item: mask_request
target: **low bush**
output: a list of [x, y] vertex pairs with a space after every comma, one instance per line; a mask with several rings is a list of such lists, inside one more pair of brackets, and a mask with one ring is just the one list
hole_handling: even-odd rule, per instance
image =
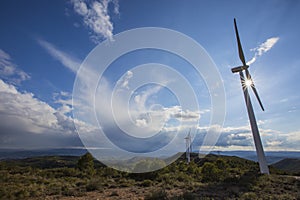
[[146, 195], [144, 199], [145, 200], [168, 200], [168, 198], [167, 194], [165, 190], [161, 189], [162, 190], [157, 190], [153, 191], [149, 194]]

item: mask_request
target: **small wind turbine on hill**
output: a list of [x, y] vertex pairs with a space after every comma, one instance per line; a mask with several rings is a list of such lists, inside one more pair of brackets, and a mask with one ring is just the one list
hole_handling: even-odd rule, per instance
[[186, 153], [187, 163], [191, 162], [190, 161], [190, 154], [192, 150], [191, 147], [191, 138], [190, 131], [192, 130], [189, 130], [188, 135], [184, 138], [186, 141]]
[[[248, 70], [249, 66], [246, 63], [244, 55], [242, 48], [236, 22], [236, 19], [234, 19], [234, 24], [236, 36], [238, 47], [239, 57], [243, 65], [238, 67], [235, 67], [231, 69], [232, 73], [239, 73], [245, 100], [246, 102], [247, 109], [251, 127], [252, 132], [256, 149], [258, 160], [261, 174], [269, 174], [269, 170], [267, 164], [263, 148], [260, 136], [253, 109], [248, 90], [251, 87], [263, 111], [264, 111], [264, 108], [260, 99], [257, 91], [255, 87], [254, 83]], [[245, 71], [246, 77], [246, 79], [244, 75], [244, 71]]]

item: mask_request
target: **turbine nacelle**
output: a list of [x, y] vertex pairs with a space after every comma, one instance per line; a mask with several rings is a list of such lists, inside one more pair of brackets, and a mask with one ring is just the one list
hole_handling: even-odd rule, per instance
[[247, 65], [243, 66], [235, 67], [231, 69], [232, 73], [235, 73], [240, 72], [249, 68], [249, 67], [250, 66]]

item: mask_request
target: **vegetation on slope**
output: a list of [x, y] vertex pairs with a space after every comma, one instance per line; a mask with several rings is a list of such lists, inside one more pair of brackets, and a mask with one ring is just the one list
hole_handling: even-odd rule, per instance
[[81, 157], [44, 157], [20, 160], [0, 161], [0, 199], [43, 199], [51, 197], [59, 198], [64, 197], [78, 197], [87, 195], [87, 192], [93, 191], [102, 194], [113, 189], [117, 191], [109, 194], [108, 199], [112, 198], [124, 199], [118, 196], [117, 190], [126, 189], [147, 200], [156, 199], [270, 199], [300, 199], [300, 180], [291, 177], [280, 175], [284, 173], [271, 167], [271, 171], [272, 175], [268, 176], [259, 174], [258, 164], [254, 162], [236, 157], [209, 155], [201, 159], [196, 154], [192, 155], [192, 159], [191, 163], [187, 164], [183, 156], [170, 165], [158, 171], [148, 173], [134, 174], [119, 171], [106, 167], [92, 158], [89, 153]]

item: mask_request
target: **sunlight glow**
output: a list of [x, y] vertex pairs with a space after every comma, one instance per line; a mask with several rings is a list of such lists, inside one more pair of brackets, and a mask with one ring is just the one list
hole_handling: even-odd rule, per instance
[[252, 80], [250, 79], [245, 79], [244, 84], [246, 85], [244, 86], [250, 87], [252, 84]]

